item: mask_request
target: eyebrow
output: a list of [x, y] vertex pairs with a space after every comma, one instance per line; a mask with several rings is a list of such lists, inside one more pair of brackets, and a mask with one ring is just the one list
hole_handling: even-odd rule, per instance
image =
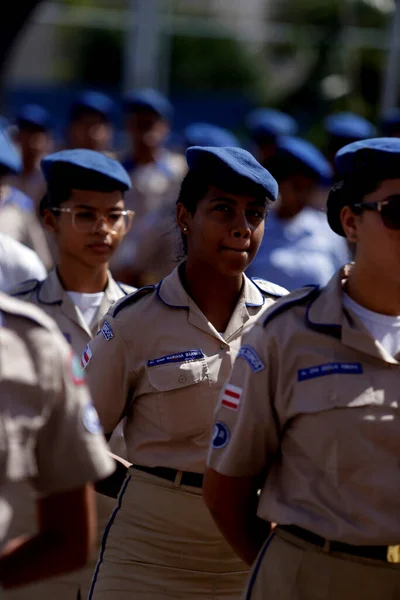
[[[233, 205], [237, 204], [237, 201], [230, 197], [220, 196], [217, 197], [210, 200], [211, 203], [221, 202], [222, 201], [227, 203], [231, 205]], [[267, 205], [267, 200], [256, 199], [252, 199], [248, 204], [252, 205], [256, 205], [265, 208]]]
[[[93, 211], [98, 211], [100, 210], [90, 205], [82, 204], [76, 204], [75, 203], [74, 208], [76, 208]], [[113, 208], [105, 209], [109, 212], [116, 211], [121, 211], [126, 209], [123, 207], [111, 207]]]

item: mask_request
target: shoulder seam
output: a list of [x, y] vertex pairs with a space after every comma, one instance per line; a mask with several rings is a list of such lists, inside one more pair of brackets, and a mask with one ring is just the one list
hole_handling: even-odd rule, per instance
[[284, 301], [267, 315], [263, 323], [263, 327], [264, 327], [277, 316], [283, 313], [290, 308], [294, 306], [299, 305], [306, 301], [311, 301], [319, 295], [320, 291], [320, 287], [317, 285], [313, 285], [302, 288], [306, 293], [299, 297], [293, 298], [288, 298], [286, 302]]
[[157, 286], [151, 285], [140, 288], [136, 291], [129, 294], [124, 297], [115, 304], [112, 312], [112, 316], [114, 319], [123, 307], [133, 304], [137, 301], [142, 297], [148, 294], [156, 289]]

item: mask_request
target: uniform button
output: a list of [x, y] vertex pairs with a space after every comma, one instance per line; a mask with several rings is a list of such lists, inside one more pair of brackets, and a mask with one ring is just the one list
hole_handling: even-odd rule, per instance
[[181, 383], [185, 383], [186, 381], [186, 376], [182, 374], [181, 376], [180, 374], [179, 381]]
[[220, 348], [224, 350], [227, 349], [229, 347], [227, 343], [223, 342], [224, 343], [221, 343], [220, 347], [222, 347]]

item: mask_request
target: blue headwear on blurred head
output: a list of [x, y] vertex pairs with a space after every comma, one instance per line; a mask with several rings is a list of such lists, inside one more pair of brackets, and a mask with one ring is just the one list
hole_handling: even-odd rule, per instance
[[184, 129], [184, 137], [186, 138], [187, 146], [232, 147], [240, 147], [240, 144], [235, 135], [228, 130], [212, 124], [207, 123], [197, 122], [198, 123], [193, 123]]
[[324, 127], [329, 134], [334, 137], [347, 139], [350, 141], [354, 141], [372, 137], [377, 134], [375, 126], [363, 117], [351, 112], [342, 112], [329, 115], [324, 121]]
[[262, 138], [268, 138], [275, 139], [279, 136], [286, 135], [296, 135], [298, 131], [298, 126], [295, 120], [289, 115], [278, 110], [266, 108], [259, 108], [251, 112], [246, 119], [246, 126], [251, 137], [255, 139]]
[[138, 110], [148, 110], [153, 112], [163, 119], [171, 121], [173, 117], [173, 106], [165, 96], [155, 89], [149, 88], [128, 92], [124, 99], [124, 107], [127, 112], [134, 112]]
[[49, 112], [42, 106], [35, 104], [24, 104], [19, 111], [16, 118], [16, 123], [19, 129], [30, 128], [32, 127], [46, 131], [51, 128], [51, 118]]
[[70, 109], [70, 120], [78, 119], [81, 115], [88, 112], [97, 113], [103, 117], [107, 121], [111, 120], [111, 117], [114, 105], [113, 101], [106, 95], [100, 92], [87, 90], [77, 96], [73, 102]]

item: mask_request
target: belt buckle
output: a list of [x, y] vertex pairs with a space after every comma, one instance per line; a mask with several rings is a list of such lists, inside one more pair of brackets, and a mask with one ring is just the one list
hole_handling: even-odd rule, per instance
[[392, 546], [388, 546], [387, 549], [387, 562], [392, 563], [399, 564], [400, 562], [400, 545], [396, 545]]

